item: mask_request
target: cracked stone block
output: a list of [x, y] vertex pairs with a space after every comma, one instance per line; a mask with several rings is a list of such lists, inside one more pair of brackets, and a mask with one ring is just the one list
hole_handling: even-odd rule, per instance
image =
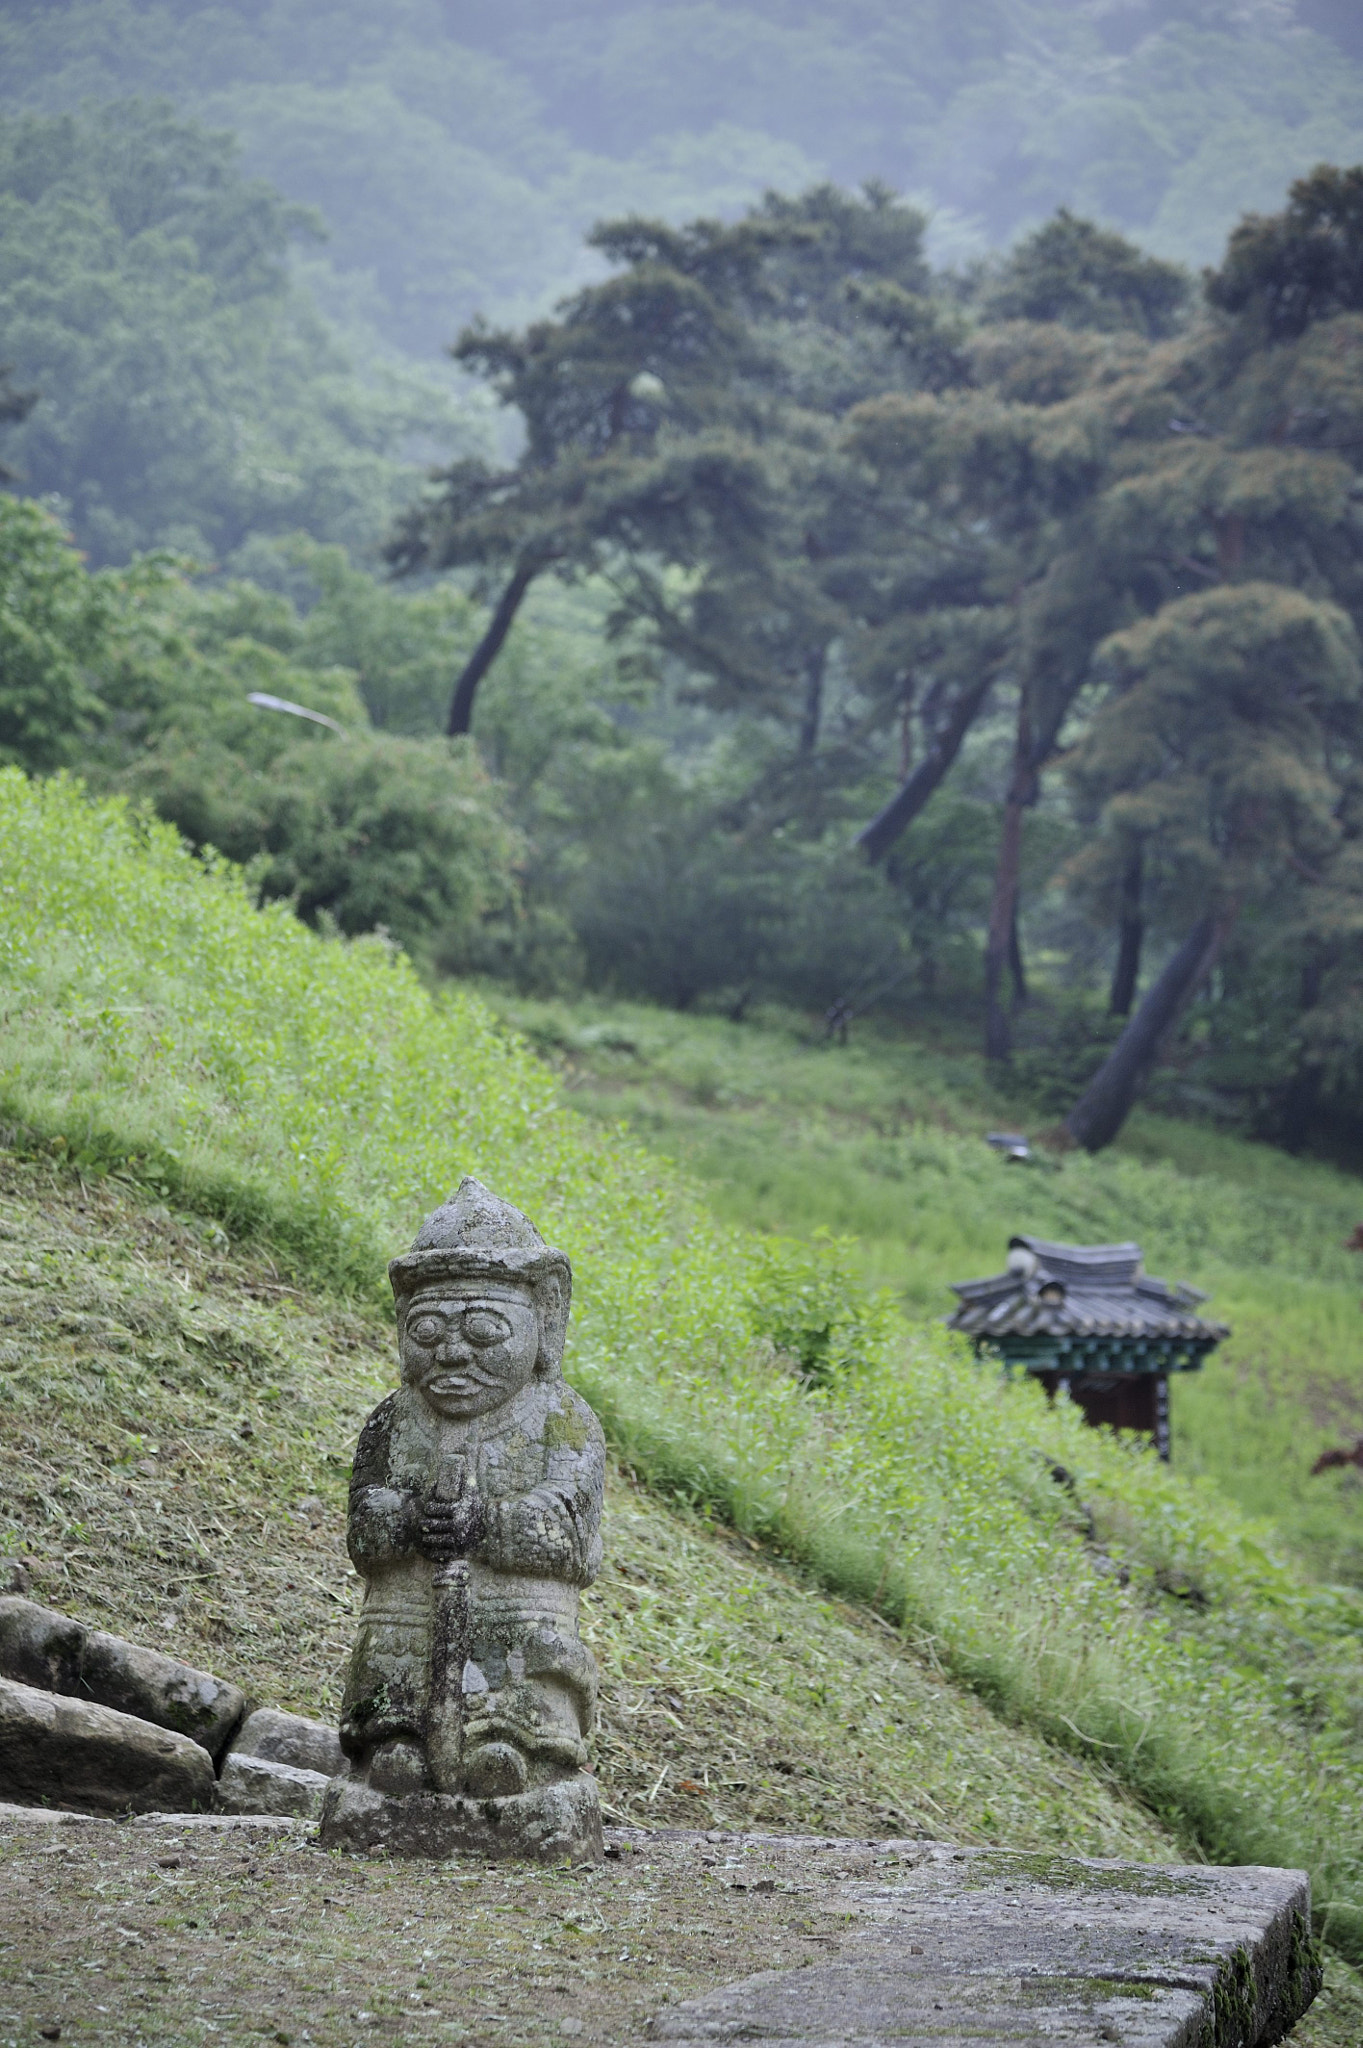
[[211, 1761], [203, 1748], [185, 1736], [87, 1700], [78, 1699], [0, 1678], [0, 1798], [31, 1804], [47, 1802], [105, 1813], [159, 1811], [183, 1812], [211, 1809], [215, 1788]]
[[[758, 2039], [771, 2048], [960, 2048], [1006, 2042], [1012, 2048], [1206, 2048], [1266, 2048], [1282, 2039], [1313, 2000], [1322, 1979], [1311, 1933], [1309, 1883], [1303, 1872], [1265, 1868], [1161, 1867], [904, 1842], [874, 1845], [875, 1876], [839, 1883], [829, 1901], [845, 1930], [833, 1955], [799, 1968], [767, 1971], [669, 2008], [649, 2024], [649, 2039], [688, 2047]], [[775, 1862], [833, 1846], [745, 1836], [749, 1857], [770, 1850]]]
[[218, 1810], [229, 1815], [276, 1816], [311, 1819], [318, 1816], [330, 1780], [325, 1774], [233, 1750], [227, 1757], [217, 1787]]
[[336, 1730], [327, 1724], [271, 1708], [258, 1708], [248, 1715], [230, 1746], [231, 1754], [251, 1756], [285, 1764], [330, 1778], [342, 1771], [344, 1760]]
[[0, 1597], [0, 1676], [16, 1682], [91, 1701], [186, 1736], [217, 1759], [246, 1709], [245, 1695], [237, 1687], [160, 1652], [96, 1631], [24, 1598]]

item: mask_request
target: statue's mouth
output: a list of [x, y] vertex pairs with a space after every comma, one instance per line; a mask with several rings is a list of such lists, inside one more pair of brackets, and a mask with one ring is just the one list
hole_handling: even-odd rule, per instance
[[443, 1372], [430, 1377], [426, 1382], [427, 1390], [438, 1395], [463, 1395], [482, 1391], [487, 1383], [481, 1376], [474, 1373], [459, 1373]]

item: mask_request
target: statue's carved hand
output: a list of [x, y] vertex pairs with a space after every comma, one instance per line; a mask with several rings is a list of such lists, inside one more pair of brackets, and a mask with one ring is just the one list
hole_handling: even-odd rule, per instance
[[483, 1500], [475, 1491], [455, 1500], [435, 1498], [428, 1502], [421, 1526], [420, 1547], [424, 1555], [435, 1563], [444, 1563], [467, 1555], [476, 1548], [484, 1535], [486, 1519]]

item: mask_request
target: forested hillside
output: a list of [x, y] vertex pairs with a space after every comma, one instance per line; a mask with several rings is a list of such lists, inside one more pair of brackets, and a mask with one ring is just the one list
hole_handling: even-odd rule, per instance
[[[571, 22], [412, 5], [377, 23], [352, 7], [74, 5], [0, 12], [10, 111], [0, 117], [0, 426], [14, 490], [0, 517], [0, 749], [32, 773], [66, 767], [142, 800], [323, 928], [388, 932], [430, 974], [486, 972], [542, 995], [588, 986], [741, 1016], [771, 997], [823, 1013], [836, 1036], [870, 1008], [970, 1035], [1078, 1145], [1111, 1143], [1140, 1092], [1264, 1137], [1356, 1155], [1363, 1138], [1360, 492], [1363, 488], [1363, 172], [1320, 165], [1240, 219], [1202, 279], [1157, 252], [1184, 168], [1205, 197], [1204, 144], [1242, 209], [1279, 157], [1352, 146], [1358, 70], [1348, 18], [1319, 7], [1157, 12], [1143, 5], [811, 17], [594, 9]], [[1017, 146], [987, 190], [953, 185], [945, 134], [976, 119]], [[836, 185], [878, 165], [950, 210], [964, 243], [884, 182]], [[1129, 147], [1136, 118], [1164, 168], [1142, 201]], [[584, 281], [550, 313], [510, 318], [574, 276]], [[1238, 135], [1254, 142], [1255, 176], [1236, 173]]]
[[330, 311], [427, 360], [474, 311], [521, 318], [592, 273], [581, 237], [596, 218], [632, 210], [679, 220], [752, 203], [768, 187], [792, 192], [828, 176], [851, 187], [876, 176], [938, 208], [934, 253], [957, 260], [997, 247], [1063, 204], [1134, 234], [1153, 251], [1195, 264], [1213, 261], [1240, 212], [1274, 207], [1290, 179], [1321, 161], [1363, 157], [1363, 31], [1347, 0], [975, 0], [966, 8], [941, 0], [836, 0], [819, 8], [778, 0], [731, 6], [599, 0], [567, 11], [544, 0], [391, 0], [381, 11], [353, 0], [7, 0], [0, 23], [0, 96], [9, 107], [68, 112], [85, 99], [155, 94], [243, 138], [247, 168], [325, 213], [332, 237], [304, 266]]
[[13, 469], [71, 528], [83, 562], [34, 503], [0, 502], [6, 652], [0, 747], [29, 771], [66, 767], [149, 801], [194, 843], [248, 863], [261, 897], [289, 897], [308, 922], [391, 934], [431, 973], [485, 971], [542, 994], [588, 985], [739, 1015], [772, 996], [823, 1012], [835, 1035], [872, 1007], [970, 1032], [989, 1060], [1029, 1074], [1038, 1113], [1092, 1150], [1113, 1141], [1141, 1090], [1283, 1142], [1357, 1150], [1363, 1128], [1358, 1001], [1363, 668], [1357, 538], [1363, 393], [1363, 172], [1319, 167], [1273, 215], [1247, 216], [1204, 281], [1063, 208], [980, 273], [933, 270], [923, 214], [882, 187], [768, 195], [730, 222], [605, 221], [589, 239], [609, 274], [523, 328], [471, 322], [452, 351], [503, 430], [471, 436], [422, 490], [370, 420], [375, 392], [324, 352], [285, 256], [303, 221], [206, 130], [154, 107], [128, 103], [6, 123], [10, 283], [0, 303]]

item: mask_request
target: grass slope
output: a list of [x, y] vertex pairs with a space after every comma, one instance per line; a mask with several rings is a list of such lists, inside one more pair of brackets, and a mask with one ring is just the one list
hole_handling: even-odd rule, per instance
[[1139, 1237], [1151, 1270], [1210, 1289], [1213, 1313], [1232, 1324], [1232, 1336], [1200, 1375], [1176, 1378], [1171, 1392], [1180, 1471], [1208, 1477], [1250, 1514], [1267, 1517], [1315, 1574], [1363, 1586], [1363, 1476], [1356, 1468], [1310, 1477], [1319, 1450], [1363, 1436], [1363, 1327], [1359, 1260], [1342, 1243], [1363, 1214], [1363, 1189], [1355, 1175], [1227, 1135], [1138, 1112], [1116, 1146], [1094, 1159], [1074, 1154], [1019, 1169], [988, 1152], [981, 1141], [989, 1128], [1037, 1129], [1034, 1106], [986, 1079], [975, 1056], [937, 1052], [863, 1025], [848, 1048], [823, 1045], [801, 1021], [777, 1015], [743, 1026], [617, 1003], [539, 1004], [492, 998], [558, 1069], [576, 1106], [596, 1120], [629, 1125], [703, 1181], [716, 1212], [754, 1228], [808, 1234], [820, 1229], [856, 1236], [855, 1261], [867, 1280], [892, 1287], [912, 1315], [941, 1316], [952, 1304], [949, 1282], [1000, 1270], [1008, 1236], [1017, 1231], [1083, 1242]]
[[[1305, 1864], [1328, 1937], [1363, 1955], [1363, 1661], [1358, 1597], [1306, 1584], [1233, 1507], [1047, 1403], [865, 1290], [828, 1250], [758, 1238], [714, 1220], [687, 1182], [614, 1131], [597, 1132], [562, 1106], [553, 1077], [465, 991], [431, 999], [404, 962], [376, 943], [323, 942], [279, 910], [258, 913], [230, 870], [204, 871], [168, 831], [60, 782], [35, 785], [0, 773], [0, 1110], [18, 1144], [93, 1173], [115, 1171], [227, 1227], [285, 1247], [301, 1272], [377, 1303], [384, 1262], [424, 1211], [470, 1169], [522, 1204], [574, 1257], [578, 1282], [568, 1366], [631, 1471], [800, 1563], [828, 1589], [871, 1605], [1010, 1721], [1109, 1769], [1166, 1823], [1215, 1859]], [[1174, 1174], [1148, 1183], [1171, 1212], [1193, 1219], [1202, 1205]], [[811, 1389], [800, 1365], [821, 1369], [827, 1384]], [[309, 1468], [309, 1500], [326, 1474]]]
[[[73, 1614], [235, 1676], [263, 1700], [334, 1718], [356, 1587], [343, 1547], [344, 1481], [354, 1429], [391, 1374], [391, 1331], [381, 1314], [295, 1287], [271, 1260], [228, 1250], [219, 1231], [118, 1185], [0, 1155], [0, 1546], [10, 1583]], [[567, 2018], [601, 2041], [630, 2040], [657, 2005], [757, 1969], [827, 1958], [837, 1931], [778, 1874], [771, 1897], [722, 1889], [655, 1852], [595, 1874], [369, 1867], [278, 1840], [208, 1839], [167, 1825], [81, 1837], [0, 1829], [0, 2026], [62, 2027], [63, 2038], [106, 2043], [176, 2041], [207, 2024], [224, 2042], [267, 2038], [350, 2043], [358, 2025], [424, 2041], [436, 2015], [462, 2040], [497, 2016], [505, 2040], [542, 2039]], [[1002, 1721], [940, 1674], [930, 1643], [910, 1642], [702, 1517], [658, 1504], [613, 1466], [608, 1483], [606, 1571], [586, 1602], [585, 1626], [604, 1674], [595, 1763], [608, 1816], [636, 1825], [926, 1836], [1161, 1861], [1188, 1853], [1105, 1771]], [[1363, 1983], [1332, 1953], [1325, 1993], [1292, 2038], [1296, 2048], [1351, 2048], [1363, 2029]]]
[[[365, 1415], [396, 1379], [390, 1315], [312, 1295], [261, 1257], [228, 1252], [219, 1232], [122, 1189], [0, 1157], [0, 1555], [31, 1596], [231, 1677], [262, 1701], [335, 1720], [354, 1624], [355, 1575], [344, 1550], [344, 1505], [351, 1450]], [[928, 1644], [915, 1644], [698, 1516], [654, 1501], [613, 1467], [608, 1506], [609, 1565], [586, 1603], [585, 1627], [604, 1673], [597, 1766], [607, 1811], [621, 1822], [875, 1834], [891, 1832], [1164, 1860], [1188, 1853], [1104, 1771], [1003, 1722], [941, 1675]]]

